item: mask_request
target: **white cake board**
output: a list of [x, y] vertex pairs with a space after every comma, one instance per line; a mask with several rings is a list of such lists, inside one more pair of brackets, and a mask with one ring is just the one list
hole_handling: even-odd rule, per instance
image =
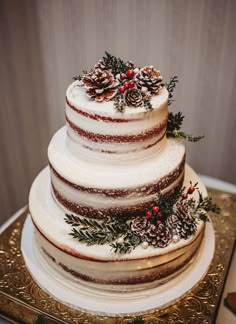
[[112, 316], [121, 315], [136, 314], [166, 307], [176, 302], [192, 290], [205, 275], [213, 258], [215, 245], [215, 237], [212, 223], [206, 223], [206, 228], [203, 241], [198, 254], [191, 265], [182, 273], [172, 280], [158, 287], [138, 292], [115, 294], [111, 292], [107, 292], [99, 291], [78, 283], [74, 284], [63, 276], [50, 267], [35, 249], [37, 249], [34, 243], [34, 228], [30, 217], [28, 216], [23, 228], [22, 233], [21, 247], [25, 262], [32, 276], [39, 286], [46, 291], [57, 300], [76, 309], [99, 315], [107, 315]]

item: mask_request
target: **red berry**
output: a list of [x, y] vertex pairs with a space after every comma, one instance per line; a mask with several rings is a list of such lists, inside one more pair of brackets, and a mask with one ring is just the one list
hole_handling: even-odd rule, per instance
[[135, 86], [135, 82], [134, 81], [130, 81], [128, 84], [129, 88], [133, 88]]
[[161, 212], [158, 212], [157, 216], [161, 218], [163, 215]]
[[145, 215], [146, 219], [149, 219], [150, 218], [152, 214], [151, 211], [147, 211]]
[[126, 79], [126, 75], [125, 74], [121, 74], [120, 79], [122, 80]]
[[160, 225], [162, 223], [159, 219], [156, 223], [158, 225]]
[[125, 87], [123, 86], [118, 90], [122, 93], [125, 91]]
[[186, 193], [182, 195], [183, 200], [184, 199], [187, 199], [188, 197], [188, 193], [187, 195]]
[[157, 206], [153, 206], [152, 210], [153, 210], [154, 213], [157, 213], [159, 211], [159, 207]]
[[192, 185], [190, 188], [189, 186], [188, 193], [191, 194], [195, 191], [195, 189]]
[[127, 83], [126, 84], [125, 82], [124, 87], [126, 91], [129, 87], [129, 84]]
[[127, 71], [126, 75], [129, 77], [133, 77], [135, 73], [133, 73], [135, 72], [131, 69]]

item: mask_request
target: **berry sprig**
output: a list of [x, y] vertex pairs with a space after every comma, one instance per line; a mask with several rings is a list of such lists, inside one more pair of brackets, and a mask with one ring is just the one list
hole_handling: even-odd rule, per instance
[[197, 187], [198, 183], [195, 183], [194, 186], [190, 180], [190, 186], [187, 190], [187, 191], [182, 194], [182, 200], [184, 200], [188, 199], [189, 195], [192, 195], [196, 189], [198, 190], [198, 187]]
[[154, 205], [151, 209], [146, 211], [145, 216], [145, 218], [155, 225], [159, 225], [162, 224], [163, 213], [161, 212], [159, 207], [156, 205]]
[[138, 73], [139, 69], [137, 68], [133, 69], [129, 69], [126, 73], [118, 74], [117, 73], [116, 78], [120, 81], [120, 85], [121, 85], [119, 89], [120, 93], [124, 94], [126, 90], [133, 88], [136, 86], [136, 83], [134, 79], [135, 74]]

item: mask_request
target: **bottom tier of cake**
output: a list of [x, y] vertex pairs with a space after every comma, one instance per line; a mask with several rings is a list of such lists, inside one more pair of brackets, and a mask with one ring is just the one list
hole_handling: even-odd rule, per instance
[[[109, 244], [90, 246], [78, 242], [69, 235], [70, 228], [64, 221], [65, 212], [55, 203], [52, 197], [50, 184], [49, 169], [45, 168], [36, 179], [32, 187], [30, 195], [30, 212], [34, 225], [37, 251], [50, 267], [69, 279], [73, 285], [81, 283], [98, 290], [124, 292], [148, 289], [162, 284], [176, 276], [185, 269], [194, 259], [197, 255], [204, 235], [205, 224], [199, 221], [196, 233], [186, 240], [182, 239], [176, 243], [172, 243], [164, 248], [155, 248], [151, 246], [147, 249], [139, 246], [129, 254], [118, 254], [112, 251]], [[196, 174], [190, 167], [186, 166], [185, 175], [185, 182], [187, 186], [190, 180], [194, 182], [198, 182], [201, 192], [206, 196], [206, 189]]]

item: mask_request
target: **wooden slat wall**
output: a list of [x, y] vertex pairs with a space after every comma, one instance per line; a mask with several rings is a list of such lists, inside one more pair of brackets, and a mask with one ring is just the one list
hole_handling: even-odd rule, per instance
[[188, 161], [198, 172], [236, 183], [236, 169], [235, 165], [236, 151], [235, 131], [236, 127], [236, 62], [236, 1], [231, 0], [44, 0], [0, 0], [0, 7], [0, 136], [0, 224], [17, 209], [26, 203], [30, 186], [35, 176], [47, 162], [46, 152], [48, 143], [54, 132], [64, 124], [64, 104], [65, 90], [74, 75], [81, 73], [83, 69], [89, 69], [103, 55], [104, 49], [125, 59], [131, 59], [141, 66], [151, 64], [159, 68], [166, 80], [177, 74], [181, 82], [176, 91], [176, 103], [171, 106], [175, 111], [182, 110], [186, 116], [185, 129], [196, 134], [205, 134], [206, 138], [201, 143], [188, 145]]

